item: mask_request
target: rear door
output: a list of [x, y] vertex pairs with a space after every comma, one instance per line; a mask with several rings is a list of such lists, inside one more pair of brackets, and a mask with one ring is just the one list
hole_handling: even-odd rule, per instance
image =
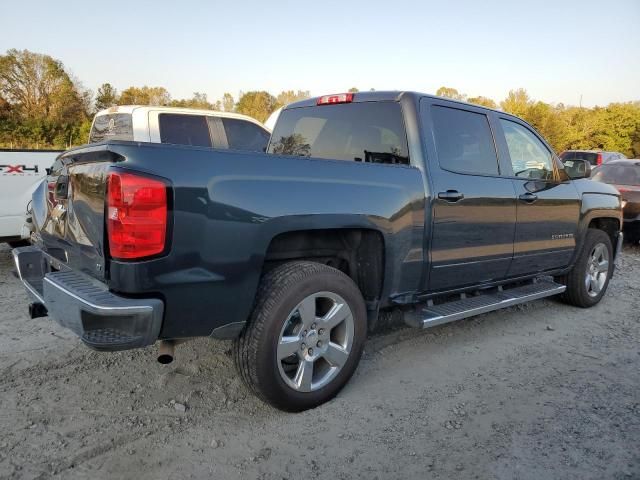
[[513, 243], [516, 219], [516, 200], [512, 181], [507, 177], [502, 177], [492, 129], [485, 110], [457, 103], [428, 98], [423, 98], [420, 106], [424, 132], [430, 132], [425, 142], [429, 159], [427, 165], [433, 184], [433, 214], [430, 270], [427, 290], [433, 291], [450, 289], [499, 280], [506, 276], [513, 254]]
[[510, 173], [517, 198], [517, 221], [514, 246], [514, 258], [508, 273], [509, 276], [518, 276], [568, 266], [576, 245], [575, 238], [579, 221], [580, 203], [579, 194], [564, 172], [562, 164], [555, 156], [552, 151], [533, 129], [526, 124], [512, 117], [498, 115], [496, 128], [502, 133], [498, 136], [501, 154], [509, 160]]

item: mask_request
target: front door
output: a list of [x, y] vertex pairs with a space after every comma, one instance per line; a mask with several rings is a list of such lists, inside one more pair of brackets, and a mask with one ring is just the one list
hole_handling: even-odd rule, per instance
[[424, 98], [420, 104], [424, 131], [433, 131], [433, 139], [429, 138], [426, 143], [429, 160], [428, 167], [433, 184], [433, 218], [431, 226], [431, 253], [428, 284], [428, 291], [447, 290], [499, 280], [506, 276], [513, 254], [513, 243], [516, 218], [516, 202], [513, 184], [508, 177], [501, 177], [493, 133], [487, 116], [484, 110], [451, 102]]
[[513, 169], [513, 182], [517, 199], [517, 220], [514, 247], [514, 257], [508, 275], [517, 276], [565, 267], [569, 264], [575, 249], [580, 210], [580, 197], [575, 187], [563, 173], [561, 163], [555, 160], [554, 154], [538, 136], [526, 125], [506, 116], [499, 119], [500, 127], [504, 133], [505, 146]]

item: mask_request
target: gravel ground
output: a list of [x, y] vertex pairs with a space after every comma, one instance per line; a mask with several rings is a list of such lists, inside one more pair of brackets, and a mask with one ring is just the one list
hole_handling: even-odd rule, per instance
[[606, 298], [591, 310], [574, 309], [555, 300], [543, 300], [424, 331], [404, 328], [370, 338], [357, 373], [338, 398], [317, 409], [300, 414], [285, 414], [260, 403], [246, 390], [235, 373], [229, 353], [230, 343], [202, 339], [177, 347], [177, 361], [166, 367], [155, 362], [155, 349], [106, 354], [88, 350], [73, 335], [47, 319], [30, 320], [26, 314], [27, 296], [13, 275], [9, 248], [0, 246], [0, 478], [117, 478], [156, 479], [173, 478], [260, 479], [307, 478], [349, 479], [427, 478], [572, 479], [640, 479], [640, 247], [626, 247]]

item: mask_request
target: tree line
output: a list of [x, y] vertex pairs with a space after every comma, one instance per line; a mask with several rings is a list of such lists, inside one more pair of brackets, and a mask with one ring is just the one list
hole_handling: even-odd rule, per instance
[[[119, 92], [109, 83], [102, 84], [94, 94], [68, 72], [60, 61], [48, 55], [22, 50], [12, 49], [0, 56], [0, 148], [66, 148], [86, 142], [94, 113], [103, 109], [118, 105], [145, 105], [182, 107], [225, 111], [245, 114], [264, 122], [273, 111], [283, 105], [310, 97], [309, 91], [283, 91], [275, 96], [266, 91], [241, 92], [237, 100], [227, 92], [219, 100], [210, 101], [205, 93], [194, 92], [191, 98], [176, 99], [162, 86], [131, 86]], [[451, 87], [442, 87], [435, 93], [441, 96], [498, 109], [517, 115], [532, 124], [558, 152], [567, 149], [598, 149], [619, 151], [629, 156], [640, 157], [640, 101], [609, 104], [605, 107], [586, 108], [559, 104], [550, 104], [530, 98], [525, 89], [512, 90], [500, 103], [483, 96], [470, 97]], [[358, 88], [353, 87], [347, 91], [358, 92]]]

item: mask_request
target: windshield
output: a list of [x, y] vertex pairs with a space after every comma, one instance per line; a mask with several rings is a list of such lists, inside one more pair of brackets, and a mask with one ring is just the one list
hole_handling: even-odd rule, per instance
[[268, 149], [268, 153], [364, 162], [409, 164], [407, 140], [400, 105], [396, 102], [363, 102], [298, 108], [283, 110], [275, 126]]
[[592, 176], [592, 180], [610, 184], [640, 186], [640, 165], [632, 164], [633, 165], [612, 164], [601, 166], [594, 170]]

